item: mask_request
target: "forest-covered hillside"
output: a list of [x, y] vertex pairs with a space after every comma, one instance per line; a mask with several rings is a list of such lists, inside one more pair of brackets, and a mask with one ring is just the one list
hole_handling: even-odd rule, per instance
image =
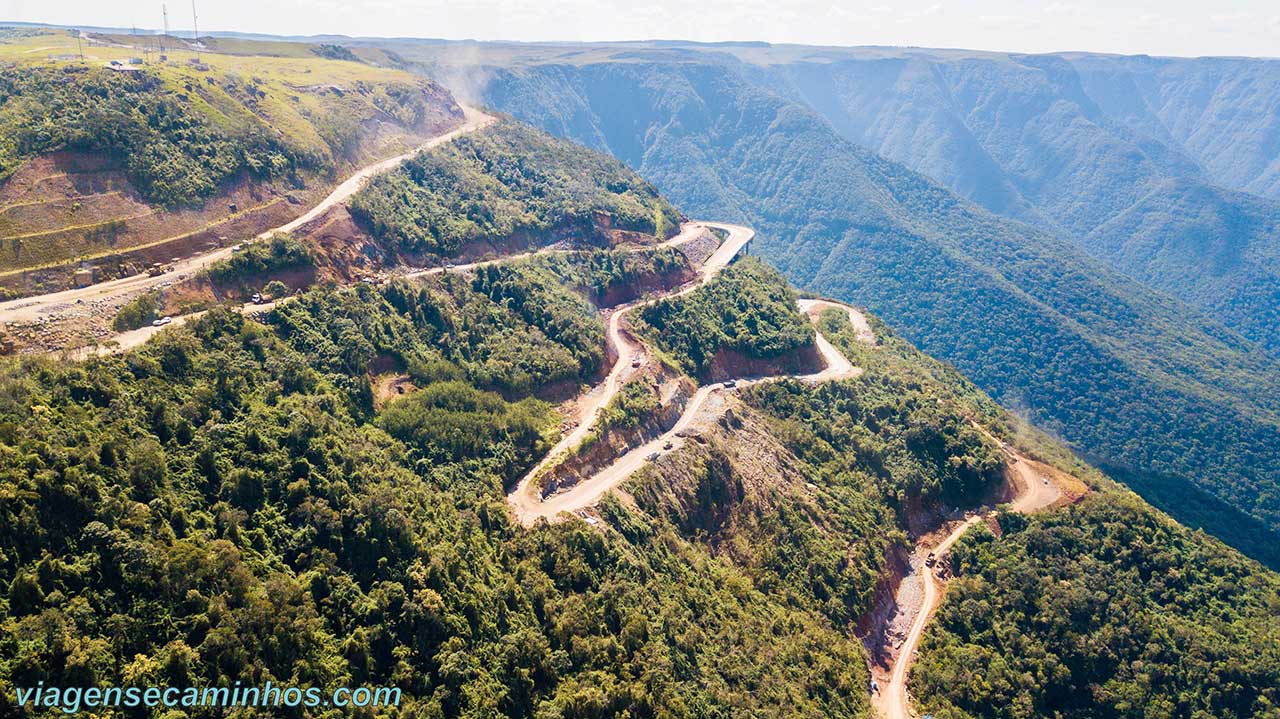
[[[108, 320], [116, 333], [139, 328], [163, 316], [187, 314], [229, 299], [248, 303], [255, 294], [278, 300], [313, 284], [353, 282], [413, 267], [466, 263], [555, 246], [559, 249], [652, 245], [678, 231], [683, 218], [649, 183], [615, 160], [504, 117], [409, 160], [373, 179], [340, 206], [292, 233], [276, 233], [270, 239], [245, 243], [226, 257], [205, 267], [192, 281], [168, 285], [123, 301]], [[693, 271], [684, 255], [671, 248], [639, 259], [620, 251], [590, 255], [590, 271], [574, 272], [580, 257], [560, 262], [545, 256], [593, 299], [644, 292], [669, 275], [685, 276]], [[521, 302], [532, 311], [545, 297], [528, 297]], [[497, 276], [510, 270], [491, 266], [482, 273]]]
[[[263, 285], [271, 304], [212, 306], [131, 349], [100, 355], [0, 357], [0, 716], [52, 719], [65, 711], [16, 706], [18, 687], [214, 686], [397, 687], [402, 704], [358, 714], [369, 719], [600, 719], [873, 718], [867, 639], [923, 533], [1011, 495], [1009, 461], [1040, 461], [1072, 488], [1038, 513], [985, 512], [944, 560], [955, 573], [911, 676], [913, 706], [938, 718], [1278, 717], [1280, 575], [1202, 532], [1181, 526], [1108, 478], [1053, 436], [1064, 436], [1121, 478], [1267, 562], [1276, 562], [1280, 408], [1274, 362], [1242, 336], [1083, 257], [1062, 239], [995, 216], [919, 175], [844, 141], [816, 114], [720, 64], [694, 63], [676, 46], [638, 62], [560, 65], [500, 72], [491, 96], [562, 134], [583, 136], [650, 174], [653, 186], [619, 163], [505, 119], [383, 175], [314, 229], [253, 244], [165, 293]], [[602, 414], [642, 425], [670, 420], [695, 386], [706, 400], [674, 442], [586, 509], [528, 526], [516, 520], [507, 493], [575, 424], [578, 400], [619, 360], [624, 387]], [[682, 215], [654, 188], [667, 186], [694, 211], [756, 224], [752, 253], [693, 288], [713, 236], [656, 248]], [[809, 362], [816, 330], [861, 371], [830, 382], [777, 378], [709, 391], [707, 381], [763, 363]], [[417, 273], [393, 268], [403, 255], [449, 255], [477, 243], [487, 253], [523, 251], [565, 239], [555, 252]], [[869, 306], [874, 343], [863, 342], [844, 308], [805, 317], [787, 276]], [[606, 309], [679, 287], [689, 290], [637, 309], [623, 325], [651, 350], [633, 366], [607, 346]], [[334, 62], [356, 73], [396, 52], [327, 46], [281, 50], [279, 62]], [[122, 329], [146, 324], [173, 295], [141, 293], [119, 314]], [[220, 62], [257, 62], [245, 40], [227, 38]], [[163, 714], [163, 719], [221, 719], [228, 710], [207, 705]], [[339, 708], [290, 709], [284, 717], [337, 719]], [[143, 131], [120, 117], [93, 127]], [[275, 708], [243, 710], [244, 717], [281, 716]], [[661, 382], [669, 390], [626, 403]]]
[[[555, 245], [560, 249], [613, 247], [622, 244], [653, 244], [678, 232], [683, 217], [654, 187], [615, 159], [552, 136], [506, 117], [419, 155], [372, 179], [338, 211], [290, 236], [278, 235], [271, 240], [251, 243], [204, 271], [216, 296], [247, 300], [272, 280], [288, 279], [292, 287], [328, 281], [351, 281], [404, 266], [418, 267], [494, 258]], [[642, 283], [651, 275], [690, 271], [681, 254], [663, 251], [648, 266], [617, 253], [592, 254], [599, 272], [573, 275], [577, 286], [599, 297], [628, 282]], [[502, 268], [485, 268], [485, 275], [507, 271]], [[571, 265], [558, 268], [571, 273]]]
[[[583, 380], [600, 360], [602, 323], [583, 298], [566, 289], [602, 263], [522, 263], [475, 275], [314, 290], [276, 308], [262, 325], [221, 309], [123, 355], [77, 363], [5, 360], [4, 376], [0, 578], [10, 590], [0, 609], [3, 700], [10, 703], [14, 686], [144, 682], [205, 685], [249, 678], [321, 685], [376, 683], [403, 687], [407, 711], [447, 716], [667, 716], [737, 713], [865, 717], [865, 668], [851, 624], [866, 606], [901, 499], [864, 482], [892, 471], [878, 453], [891, 451], [926, 467], [947, 459], [908, 439], [862, 445], [858, 474], [829, 491], [873, 512], [831, 516], [858, 533], [803, 541], [817, 556], [791, 555], [785, 587], [700, 543], [674, 520], [611, 505], [616, 529], [592, 528], [579, 521], [524, 530], [507, 514], [502, 487], [538, 457], [555, 431], [550, 408], [533, 393], [564, 378]], [[375, 409], [370, 374], [399, 366], [420, 389]], [[806, 562], [835, 573], [803, 587], [829, 598], [821, 605], [793, 595]], [[786, 292], [776, 275], [755, 274], [720, 291]], [[823, 543], [837, 541], [864, 554], [870, 566], [842, 571], [847, 551]], [[879, 413], [886, 438], [905, 431], [908, 418]], [[894, 481], [910, 491], [910, 469]], [[752, 509], [770, 515], [784, 509], [766, 504]], [[520, 299], [536, 303], [539, 312], [523, 312]]]
[[930, 630], [913, 681], [925, 708], [940, 719], [1064, 717], [1087, 719], [1121, 717], [1274, 717], [1280, 708], [1280, 578], [1151, 512], [1136, 499], [1113, 493], [1085, 499], [1079, 506], [1031, 518], [1004, 514], [999, 539], [984, 527], [970, 532], [952, 551], [952, 561], [961, 579], [948, 589], [947, 599]]
[[757, 259], [748, 258], [723, 271], [713, 282], [679, 298], [661, 299], [640, 312], [641, 330], [653, 343], [678, 362], [690, 374], [705, 378], [713, 362], [724, 353], [751, 359], [778, 359], [813, 344], [812, 326], [796, 309], [797, 296], [777, 271]]
[[451, 256], [472, 242], [496, 243], [517, 235], [574, 236], [581, 240], [596, 240], [607, 229], [634, 231], [665, 238], [679, 230], [680, 214], [648, 183], [614, 159], [510, 120], [502, 120], [495, 126], [458, 139], [438, 151], [419, 155], [395, 170], [378, 177], [352, 199], [351, 213], [381, 242], [394, 251]]
[[[0, 181], [8, 178], [25, 160], [62, 149], [99, 153], [121, 164], [131, 182], [146, 201], [171, 207], [202, 202], [240, 174], [262, 179], [333, 170], [361, 140], [361, 124], [390, 119], [411, 130], [439, 119], [442, 108], [436, 106], [438, 87], [405, 73], [321, 60], [302, 66], [268, 58], [210, 59], [218, 69], [202, 71], [178, 62], [121, 67], [128, 53], [111, 52], [112, 66], [106, 59], [90, 63], [35, 61], [27, 50], [32, 43], [66, 41], [64, 36], [41, 35], [0, 41], [0, 61], [5, 67], [0, 84]], [[313, 86], [301, 87], [293, 84], [309, 73]], [[336, 83], [352, 83], [345, 90]]]

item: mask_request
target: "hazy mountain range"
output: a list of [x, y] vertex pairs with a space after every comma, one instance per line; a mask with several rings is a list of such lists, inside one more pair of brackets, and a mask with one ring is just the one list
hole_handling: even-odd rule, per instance
[[920, 52], [888, 57], [856, 53], [827, 62], [797, 61], [769, 69], [773, 86], [813, 107], [845, 137], [928, 175], [994, 212], [1054, 230], [1132, 276], [1201, 307], [1274, 353], [1280, 350], [1280, 334], [1275, 332], [1280, 296], [1280, 228], [1280, 61], [1246, 59], [1183, 59], [1086, 55], [1030, 56]]

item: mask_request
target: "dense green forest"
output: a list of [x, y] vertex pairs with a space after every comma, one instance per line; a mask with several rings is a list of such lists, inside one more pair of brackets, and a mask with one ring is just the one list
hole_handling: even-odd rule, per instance
[[[1246, 552], [1263, 557], [1280, 535], [1280, 364], [1248, 340], [1172, 297], [1151, 291], [1086, 255], [1062, 238], [994, 215], [925, 178], [850, 142], [791, 91], [779, 91], [759, 68], [719, 53], [705, 61], [664, 48], [631, 48], [611, 59], [606, 48], [594, 62], [513, 62], [495, 53], [483, 58], [500, 66], [487, 90], [488, 101], [522, 119], [615, 155], [632, 166], [691, 214], [744, 222], [759, 231], [753, 246], [800, 287], [868, 307], [928, 353], [951, 363], [994, 397], [1094, 459], [1148, 480], [1135, 486], [1165, 485], [1161, 507], [1234, 542]], [[449, 67], [448, 46], [416, 50], [427, 68]], [[1265, 530], [1244, 535], [1236, 531], [1239, 512], [1252, 516]], [[1236, 514], [1198, 511], [1206, 494]], [[616, 111], [624, 97], [628, 112]]]
[[[562, 317], [534, 315], [531, 325], [504, 298], [534, 289], [515, 279], [445, 277], [420, 284], [314, 290], [276, 309], [265, 326], [220, 309], [121, 356], [74, 364], [35, 359], [5, 362], [0, 403], [0, 579], [9, 589], [0, 609], [0, 699], [12, 714], [13, 686], [139, 683], [208, 684], [273, 680], [319, 686], [374, 683], [400, 686], [408, 699], [400, 715], [550, 717], [787, 715], [864, 717], [862, 658], [857, 644], [820, 616], [755, 587], [739, 568], [686, 541], [672, 526], [650, 523], [643, 539], [594, 530], [579, 521], [527, 531], [512, 523], [502, 497], [503, 486], [545, 449], [548, 409], [525, 391], [573, 370], [573, 332], [563, 332]], [[425, 388], [373, 412], [367, 372], [386, 355], [405, 363]], [[502, 357], [559, 356], [558, 363], [513, 369]], [[489, 383], [516, 394], [507, 400], [483, 387]], [[540, 290], [552, 297], [564, 287], [554, 281]]]
[[315, 290], [277, 308], [269, 318], [285, 340], [319, 364], [348, 376], [354, 392], [368, 393], [365, 373], [378, 366], [402, 367], [412, 377], [423, 382], [463, 379], [511, 397], [530, 394], [551, 383], [566, 381], [577, 383], [590, 379], [604, 362], [604, 327], [585, 300], [557, 283], [555, 278], [525, 265], [489, 268], [471, 279], [449, 274], [424, 283], [395, 281], [380, 292], [366, 285], [339, 291]]
[[[268, 91], [278, 91], [268, 83], [232, 74], [185, 75], [179, 70], [150, 68], [123, 73], [99, 66], [31, 66], [4, 62], [0, 78], [0, 179], [4, 179], [26, 160], [40, 154], [66, 149], [103, 153], [120, 162], [139, 193], [150, 202], [169, 206], [195, 204], [215, 194], [224, 183], [241, 174], [263, 179], [289, 177], [300, 170], [329, 171], [355, 138], [358, 126], [340, 127], [353, 119], [343, 114], [367, 115], [374, 108], [358, 108], [349, 100], [333, 100], [327, 113], [314, 113], [307, 120], [316, 126], [294, 136], [273, 131]], [[408, 118], [422, 118], [427, 98], [406, 88], [381, 95], [408, 108]]]
[[809, 322], [796, 308], [797, 295], [776, 270], [755, 258], [747, 258], [730, 266], [706, 285], [680, 297], [663, 299], [642, 309], [639, 317], [640, 331], [693, 375], [705, 376], [718, 353], [728, 350], [759, 359], [777, 358], [812, 344], [813, 330]]
[[984, 526], [970, 531], [954, 548], [951, 559], [959, 575], [927, 636], [912, 683], [925, 708], [940, 719], [1062, 717], [1093, 719], [1129, 717], [1280, 717], [1280, 579], [1211, 540], [1176, 525], [1125, 493], [1111, 491], [1088, 498], [1076, 507], [1029, 517], [1007, 514], [999, 517], [999, 539]]
[[611, 227], [667, 237], [678, 229], [680, 215], [655, 189], [617, 161], [512, 121], [501, 121], [494, 126], [457, 139], [431, 153], [423, 153], [396, 170], [377, 177], [351, 201], [351, 212], [379, 239], [401, 251], [451, 256], [472, 242], [497, 242], [522, 233], [556, 231], [577, 239], [600, 241], [597, 215], [608, 214]]
[[999, 481], [1005, 458], [967, 420], [955, 405], [939, 404], [931, 388], [905, 377], [867, 375], [858, 378], [824, 384], [811, 391], [799, 392], [800, 383], [769, 383], [748, 393], [749, 403], [783, 419], [789, 428], [783, 441], [794, 454], [819, 466], [828, 461], [843, 462], [848, 449], [837, 452], [831, 448], [850, 444], [853, 455], [865, 460], [874, 455], [885, 471], [877, 490], [903, 509], [910, 500], [939, 501], [950, 506], [976, 506]]

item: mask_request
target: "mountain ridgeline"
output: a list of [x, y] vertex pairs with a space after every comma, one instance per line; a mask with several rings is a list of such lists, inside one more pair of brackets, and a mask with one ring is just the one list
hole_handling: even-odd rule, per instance
[[[835, 124], [777, 81], [779, 69], [678, 45], [604, 50], [585, 60], [556, 56], [554, 47], [502, 65], [479, 54], [487, 101], [522, 119], [613, 154], [640, 171], [691, 214], [741, 220], [759, 229], [758, 249], [801, 287], [866, 305], [931, 353], [950, 361], [998, 399], [1094, 458], [1136, 479], [1133, 484], [1165, 508], [1261, 557], [1274, 544], [1280, 524], [1280, 364], [1257, 345], [1198, 309], [1139, 283], [1078, 248], [1072, 238], [1001, 217], [841, 136]], [[442, 76], [465, 75], [441, 50], [415, 46], [419, 59]], [[1214, 512], [1181, 511], [1208, 504]]]

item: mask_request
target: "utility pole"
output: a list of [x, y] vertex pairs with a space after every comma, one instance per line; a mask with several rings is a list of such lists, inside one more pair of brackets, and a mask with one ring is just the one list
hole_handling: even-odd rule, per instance
[[195, 0], [192, 0], [193, 27], [195, 35], [194, 42], [194, 46], [197, 63], [200, 61], [199, 47], [200, 45], [198, 29], [198, 19], [196, 11], [196, 4]]
[[82, 33], [77, 27], [76, 32], [76, 36], [79, 50], [80, 60], [83, 64], [85, 61], [83, 50]]
[[164, 44], [165, 37], [169, 34], [169, 28], [167, 12], [167, 5], [162, 2], [163, 24], [163, 33], [160, 40], [160, 60], [163, 64], [167, 59]]

